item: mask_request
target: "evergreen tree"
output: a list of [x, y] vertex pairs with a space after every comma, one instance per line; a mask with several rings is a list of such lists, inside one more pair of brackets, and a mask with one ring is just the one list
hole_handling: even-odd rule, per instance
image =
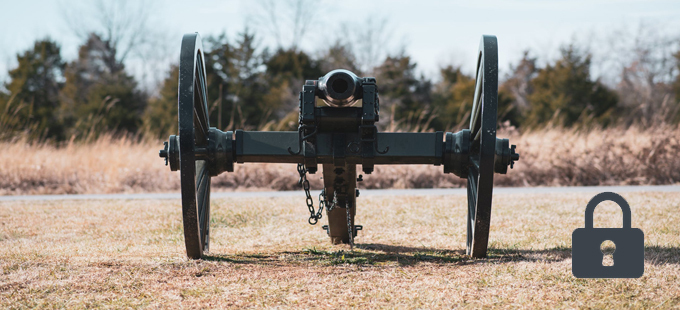
[[469, 127], [470, 113], [474, 97], [475, 83], [474, 79], [462, 73], [459, 67], [448, 66], [440, 69], [441, 78], [441, 82], [435, 86], [434, 99], [434, 103], [437, 108], [438, 115], [434, 125], [437, 130], [449, 130]]
[[338, 41], [322, 53], [319, 57], [320, 66], [322, 71], [326, 73], [336, 69], [343, 69], [351, 71], [359, 76], [364, 76], [357, 66], [356, 57], [347, 46]]
[[[235, 42], [230, 42], [225, 34], [207, 37], [204, 41], [204, 52], [206, 67], [206, 82], [208, 97], [208, 109], [211, 126], [224, 130], [247, 129], [257, 129], [274, 120], [274, 113], [280, 103], [271, 99], [272, 87], [268, 86], [263, 67], [266, 51], [259, 51], [256, 45], [255, 35], [247, 28], [239, 34]], [[145, 127], [154, 135], [163, 137], [177, 132], [177, 111], [178, 71], [177, 65], [173, 65], [168, 76], [164, 81], [158, 98], [151, 100], [145, 115]]]
[[[470, 119], [474, 97], [475, 85], [475, 79], [461, 72], [460, 68], [451, 66], [440, 69], [441, 81], [435, 86], [435, 90], [433, 96], [433, 102], [437, 113], [437, 117], [433, 122], [433, 128], [437, 130], [456, 130], [469, 127]], [[497, 121], [499, 124], [508, 121], [513, 125], [517, 126], [519, 123], [520, 115], [519, 111], [516, 107], [514, 98], [510, 92], [502, 87], [499, 88], [497, 107]]]
[[149, 134], [154, 137], [161, 138], [167, 138], [169, 135], [178, 133], [178, 93], [179, 69], [177, 65], [172, 65], [168, 74], [162, 85], [157, 98], [152, 98], [149, 102], [144, 115], [144, 127], [145, 133]]
[[405, 122], [398, 126], [405, 130], [421, 130], [426, 129], [434, 116], [432, 113], [431, 82], [423, 77], [418, 78], [415, 71], [417, 64], [412, 61], [410, 56], [402, 54], [398, 56], [388, 56], [383, 63], [374, 70], [376, 74], [381, 103], [381, 114], [393, 114], [389, 117]]
[[59, 92], [63, 86], [63, 77], [64, 63], [60, 55], [60, 48], [57, 43], [48, 39], [44, 39], [35, 42], [33, 48], [17, 55], [18, 66], [8, 72], [10, 80], [5, 86], [9, 93], [0, 103], [0, 110], [4, 114], [0, 120], [0, 128], [9, 131], [20, 131], [25, 130], [30, 131], [29, 137], [36, 138], [48, 138], [63, 139], [63, 127], [55, 113], [59, 105]]
[[62, 118], [69, 129], [68, 135], [79, 137], [94, 137], [105, 132], [123, 132], [136, 133], [141, 124], [141, 117], [147, 103], [145, 95], [137, 89], [137, 83], [132, 76], [128, 75], [125, 71], [124, 65], [116, 59], [116, 51], [109, 42], [103, 40], [97, 34], [91, 34], [86, 43], [80, 47], [78, 58], [67, 66], [66, 73], [66, 84], [63, 90], [61, 114]]
[[297, 119], [298, 109], [299, 95], [305, 80], [314, 80], [319, 78], [328, 72], [322, 71], [320, 62], [314, 59], [304, 52], [298, 50], [288, 49], [290, 50], [279, 49], [272, 55], [267, 57], [266, 62], [266, 80], [269, 87], [269, 91], [266, 99], [270, 106], [274, 107], [274, 117], [280, 121], [276, 124], [272, 123], [268, 127], [278, 130], [296, 130], [298, 125]]
[[593, 81], [590, 76], [590, 67], [591, 59], [590, 55], [584, 55], [573, 47], [562, 48], [562, 58], [553, 65], [549, 65], [538, 71], [538, 75], [530, 81], [534, 92], [528, 96], [531, 108], [528, 113], [526, 121], [532, 126], [536, 126], [553, 122], [558, 125], [569, 127], [573, 125], [583, 125], [593, 122], [606, 125], [612, 121], [613, 112], [618, 100], [616, 94], [597, 81]]
[[[269, 58], [266, 63], [267, 69], [267, 74], [272, 77], [299, 79], [301, 80], [312, 79], [317, 79], [326, 73], [321, 70], [319, 63], [304, 52], [296, 50], [287, 50], [279, 49], [276, 53]], [[302, 86], [300, 83], [300, 90]]]
[[[210, 36], [205, 39], [204, 47], [204, 51], [206, 66], [206, 78], [209, 106], [209, 114], [211, 126], [217, 127], [222, 130], [232, 130], [234, 125], [233, 123], [228, 124], [230, 119], [236, 120], [237, 124], [243, 124], [247, 120], [242, 120], [236, 112], [234, 102], [239, 102], [236, 87], [232, 84], [238, 80], [240, 73], [235, 66], [234, 55], [233, 50], [235, 49], [230, 43], [225, 33], [215, 36]], [[177, 98], [175, 98], [175, 105], [177, 105]]]
[[263, 68], [267, 50], [261, 51], [257, 49], [255, 34], [247, 28], [238, 35], [235, 42], [231, 45], [224, 34], [217, 37], [212, 37], [207, 40], [210, 48], [206, 58], [207, 83], [212, 104], [211, 109], [211, 123], [215, 126], [221, 126], [226, 130], [260, 128], [272, 120], [278, 103], [268, 100], [268, 94], [270, 90], [265, 79]]

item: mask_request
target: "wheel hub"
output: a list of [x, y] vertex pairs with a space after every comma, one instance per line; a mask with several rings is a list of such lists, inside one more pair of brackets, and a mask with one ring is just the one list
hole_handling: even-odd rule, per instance
[[169, 140], [164, 142], [164, 149], [159, 151], [159, 157], [164, 158], [166, 167], [169, 164], [171, 171], [175, 171], [179, 170], [180, 163], [179, 158], [179, 138], [175, 135], [170, 135]]

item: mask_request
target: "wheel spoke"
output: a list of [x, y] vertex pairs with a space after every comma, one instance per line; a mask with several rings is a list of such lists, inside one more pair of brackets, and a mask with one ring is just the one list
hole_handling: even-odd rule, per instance
[[194, 110], [194, 123], [197, 124], [195, 132], [195, 138], [197, 147], [198, 146], [202, 146], [206, 144], [207, 144], [207, 131], [203, 130], [203, 128], [200, 121], [198, 111]]
[[[482, 129], [481, 131], [482, 123], [482, 108], [479, 108], [473, 116], [474, 120], [474, 124], [472, 125], [475, 127], [470, 127], [472, 140], [470, 140], [478, 144], [481, 137]], [[479, 102], [478, 106], [483, 106], [484, 95], [483, 93], [479, 95]]]
[[472, 140], [473, 143], [477, 143], [478, 144], [480, 140], [482, 131], [481, 130], [477, 130], [476, 134], [474, 134], [474, 138]]
[[468, 209], [469, 219], [471, 222], [471, 233], [474, 234], [474, 225], [476, 213], [478, 194], [478, 184], [479, 180], [478, 167], [478, 162], [471, 158], [472, 163], [469, 168], [468, 183]]
[[205, 232], [205, 228], [207, 205], [209, 199], [208, 195], [209, 191], [209, 177], [207, 166], [204, 161], [196, 161], [197, 172], [196, 185], [197, 198], [197, 202], [199, 221], [200, 233], [203, 235]]
[[204, 69], [202, 63], [201, 55], [197, 55], [197, 61], [194, 84], [194, 116], [195, 128], [197, 129], [196, 134], [197, 145], [202, 145], [206, 143], [209, 127], [209, 120], [207, 114], [207, 104], [206, 83], [204, 75]]
[[476, 132], [480, 126], [481, 106], [482, 101], [483, 103], [483, 89], [482, 85], [484, 80], [484, 67], [481, 61], [482, 54], [480, 52], [478, 66], [478, 70], [475, 79], [475, 89], [472, 109], [471, 114], [471, 120], [470, 124], [471, 136], [475, 136]]
[[196, 187], [197, 189], [197, 203], [199, 219], [199, 225], [198, 229], [203, 251], [208, 251], [208, 239], [210, 216], [210, 178], [205, 161], [199, 161], [197, 164], [201, 163], [201, 173]]
[[201, 233], [203, 234], [205, 233], [205, 229], [207, 222], [207, 218], [208, 214], [207, 213], [208, 209], [207, 204], [209, 203], [208, 198], [209, 189], [208, 186], [208, 179], [206, 178], [203, 183], [200, 192], [201, 202], [202, 203], [198, 204], [199, 208], [200, 219], [199, 223], [201, 228]]

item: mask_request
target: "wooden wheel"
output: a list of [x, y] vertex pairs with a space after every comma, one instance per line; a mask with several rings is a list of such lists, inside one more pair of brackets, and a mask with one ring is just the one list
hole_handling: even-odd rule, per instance
[[199, 34], [185, 34], [182, 40], [179, 69], [178, 101], [179, 141], [179, 159], [181, 178], [182, 212], [186, 251], [189, 258], [198, 259], [209, 249], [210, 195], [210, 175], [205, 157], [197, 153], [197, 149], [205, 150], [208, 145], [209, 122], [207, 112], [207, 105], [206, 76], [202, 44]]
[[470, 123], [470, 162], [467, 180], [468, 207], [467, 222], [467, 254], [477, 258], [481, 258], [486, 256], [489, 233], [493, 186], [494, 164], [494, 157], [496, 141], [497, 108], [498, 92], [498, 71], [497, 40], [495, 36], [485, 36], [481, 39], [478, 57], [474, 98]]

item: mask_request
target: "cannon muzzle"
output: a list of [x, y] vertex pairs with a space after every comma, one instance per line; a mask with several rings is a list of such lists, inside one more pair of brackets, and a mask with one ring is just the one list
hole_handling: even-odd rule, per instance
[[355, 74], [348, 70], [338, 69], [339, 70], [334, 70], [321, 77], [318, 82], [318, 97], [324, 100], [327, 105], [333, 107], [348, 107], [353, 106], [362, 96], [361, 81]]

